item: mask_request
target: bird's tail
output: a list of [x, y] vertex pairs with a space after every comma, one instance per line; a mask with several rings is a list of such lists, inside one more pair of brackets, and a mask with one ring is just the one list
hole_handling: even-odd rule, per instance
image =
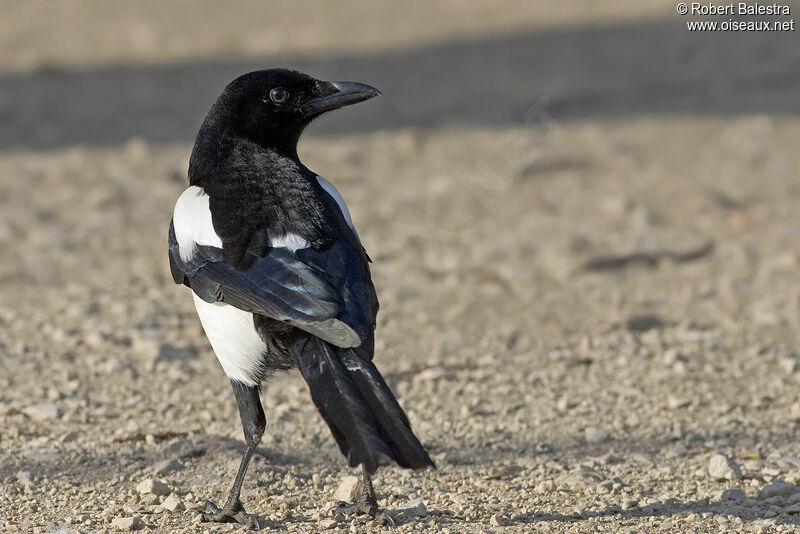
[[360, 464], [371, 474], [375, 472], [378, 466], [388, 464], [392, 461], [403, 467], [417, 469], [435, 466], [411, 429], [408, 419], [381, 375], [371, 361], [361, 358], [351, 349], [337, 348], [315, 336], [304, 336], [290, 346], [302, 375], [309, 387], [313, 401], [331, 430], [341, 450], [352, 468]]

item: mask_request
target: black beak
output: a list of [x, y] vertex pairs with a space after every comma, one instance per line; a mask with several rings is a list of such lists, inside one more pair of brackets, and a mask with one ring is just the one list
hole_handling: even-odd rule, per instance
[[381, 94], [380, 91], [375, 88], [365, 84], [353, 82], [332, 82], [327, 84], [331, 92], [323, 96], [314, 97], [303, 104], [300, 109], [304, 116], [308, 117], [364, 101]]

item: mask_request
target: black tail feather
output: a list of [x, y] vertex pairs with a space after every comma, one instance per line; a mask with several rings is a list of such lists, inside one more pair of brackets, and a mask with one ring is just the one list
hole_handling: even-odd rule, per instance
[[352, 349], [340, 349], [339, 354], [359, 390], [363, 398], [375, 415], [380, 428], [380, 432], [393, 452], [393, 459], [402, 467], [414, 469], [421, 469], [434, 466], [432, 461], [411, 429], [409, 421], [405, 413], [399, 405], [394, 395], [377, 369], [372, 362], [358, 357]]
[[304, 336], [291, 346], [301, 372], [309, 387], [313, 401], [331, 430], [342, 452], [352, 467], [362, 464], [370, 474], [374, 473], [379, 465], [385, 465], [393, 461], [402, 467], [417, 469], [435, 466], [411, 429], [408, 419], [381, 375], [371, 362], [360, 357], [351, 349], [337, 348], [313, 336]]

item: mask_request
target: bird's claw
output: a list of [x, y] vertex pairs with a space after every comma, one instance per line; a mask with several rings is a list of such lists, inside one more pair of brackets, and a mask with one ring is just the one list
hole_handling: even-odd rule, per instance
[[206, 501], [205, 505], [208, 512], [206, 513], [200, 512], [199, 515], [202, 522], [238, 523], [250, 529], [256, 530], [260, 530], [262, 525], [260, 517], [254, 514], [248, 514], [239, 502], [231, 506], [226, 505], [222, 510], [213, 501]]
[[394, 527], [395, 523], [389, 512], [378, 508], [377, 503], [366, 500], [360, 500], [354, 503], [340, 502], [328, 510], [329, 515], [334, 516], [340, 514], [347, 516], [360, 515], [366, 515], [373, 519], [380, 525]]
[[375, 517], [378, 511], [377, 504], [362, 500], [353, 503], [349, 503], [342, 501], [328, 510], [328, 513], [332, 516], [342, 514], [347, 516], [360, 515], [367, 515], [373, 518]]
[[381, 526], [395, 527], [395, 523], [393, 519], [388, 510], [379, 510], [374, 517], [374, 520]]

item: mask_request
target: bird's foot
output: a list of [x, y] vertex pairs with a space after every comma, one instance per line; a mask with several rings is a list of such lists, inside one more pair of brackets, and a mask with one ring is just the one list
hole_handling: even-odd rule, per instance
[[199, 512], [200, 520], [204, 522], [209, 522], [238, 523], [248, 528], [256, 530], [260, 530], [262, 525], [262, 519], [258, 516], [254, 514], [248, 514], [238, 500], [232, 504], [228, 502], [222, 510], [214, 503], [210, 501], [206, 501], [206, 513]]
[[345, 516], [367, 515], [383, 526], [395, 527], [395, 523], [389, 512], [378, 508], [377, 501], [369, 499], [363, 498], [354, 503], [340, 502], [335, 506], [331, 507], [328, 512], [331, 516], [335, 516], [341, 514]]

